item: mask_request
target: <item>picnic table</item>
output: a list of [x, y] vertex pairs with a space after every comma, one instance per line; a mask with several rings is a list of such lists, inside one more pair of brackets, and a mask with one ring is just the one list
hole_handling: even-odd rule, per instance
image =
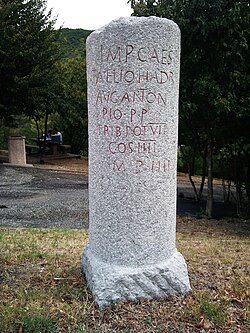
[[[52, 135], [52, 139], [46, 139], [45, 144], [45, 153], [55, 156], [69, 152], [71, 150], [71, 146], [63, 144], [58, 140], [57, 136], [55, 136], [55, 139]], [[26, 150], [28, 155], [31, 155], [33, 151], [37, 151], [35, 152], [38, 153], [44, 148], [44, 140], [43, 138], [39, 139], [35, 138], [31, 138], [31, 140], [35, 143], [33, 144], [26, 144]]]

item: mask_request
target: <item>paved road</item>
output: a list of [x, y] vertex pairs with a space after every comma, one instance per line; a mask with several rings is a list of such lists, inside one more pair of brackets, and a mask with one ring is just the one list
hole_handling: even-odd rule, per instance
[[[26, 168], [6, 166], [0, 164], [0, 226], [5, 227], [29, 227], [77, 229], [88, 228], [88, 180], [86, 175], [78, 174], [56, 172], [35, 168]], [[192, 187], [187, 183], [183, 184], [178, 184], [178, 192], [185, 193], [184, 198], [178, 198], [177, 210], [178, 214], [199, 217], [205, 205], [205, 202], [199, 205], [189, 198], [192, 194]], [[215, 218], [233, 215], [234, 207], [230, 206], [226, 206], [221, 202], [217, 201], [215, 204]]]

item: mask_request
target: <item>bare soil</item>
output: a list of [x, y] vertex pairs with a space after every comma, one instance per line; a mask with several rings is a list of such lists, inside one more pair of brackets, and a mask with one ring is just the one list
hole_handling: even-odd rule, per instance
[[[2, 186], [2, 192], [0, 205], [7, 208], [1, 210], [2, 220], [0, 226], [24, 227], [69, 228], [78, 229], [83, 227], [88, 228], [88, 159], [84, 157], [80, 159], [70, 158], [46, 160], [44, 164], [40, 164], [38, 158], [29, 158], [27, 162], [33, 164], [35, 168], [21, 168], [15, 170], [11, 178], [6, 181]], [[186, 217], [189, 223], [182, 223], [178, 224], [178, 228], [183, 232], [187, 230], [196, 232], [202, 229], [204, 233], [207, 227], [212, 228], [227, 230], [229, 232], [240, 234], [249, 234], [250, 224], [249, 220], [244, 220], [237, 218], [235, 205], [231, 204], [225, 204], [223, 201], [223, 189], [220, 180], [215, 180], [214, 193], [214, 219], [208, 220], [204, 214], [206, 201], [206, 185], [204, 189], [204, 200], [200, 203], [195, 203], [193, 190], [186, 174], [178, 173], [178, 187], [177, 210], [178, 216]], [[21, 180], [24, 175], [28, 176], [31, 175], [32, 181], [25, 181], [24, 184], [17, 184], [17, 179]], [[199, 182], [199, 176], [195, 178], [197, 185]], [[3, 196], [5, 190], [5, 200]], [[3, 165], [0, 170], [4, 169]], [[195, 220], [191, 219], [195, 216]], [[2, 182], [4, 177], [1, 177]]]
[[[178, 173], [177, 178], [177, 193], [178, 197], [177, 204], [177, 208], [178, 214], [198, 218], [203, 218], [206, 206], [207, 184], [205, 181], [203, 200], [199, 203], [195, 202], [193, 189], [188, 178], [188, 175], [183, 173]], [[35, 167], [50, 170], [55, 170], [70, 173], [80, 173], [88, 176], [88, 160], [85, 156], [80, 159], [71, 158], [48, 160], [43, 164], [39, 164], [39, 160], [30, 158], [29, 163], [33, 163]], [[214, 179], [214, 195], [213, 216], [216, 220], [220, 220], [224, 218], [237, 218], [237, 211], [235, 203], [225, 203], [222, 182], [220, 179]], [[194, 182], [198, 188], [200, 181], [200, 177], [194, 177]], [[234, 189], [232, 187], [232, 193], [234, 193]]]
[[37, 158], [32, 157], [28, 157], [27, 163], [29, 163], [33, 164], [36, 168], [47, 169], [57, 170], [66, 172], [69, 171], [76, 173], [82, 173], [86, 175], [88, 174], [88, 160], [86, 157], [76, 158], [69, 158], [57, 159], [45, 160], [45, 164], [40, 164], [39, 159]]

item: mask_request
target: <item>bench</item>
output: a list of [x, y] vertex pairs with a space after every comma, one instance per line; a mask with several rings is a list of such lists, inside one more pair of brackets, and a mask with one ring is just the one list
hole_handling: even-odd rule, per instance
[[58, 144], [58, 151], [63, 154], [67, 153], [71, 151], [71, 145], [60, 144], [59, 146]]
[[[45, 149], [45, 152], [52, 154], [52, 155], [63, 154], [69, 153], [71, 150], [71, 145], [67, 145], [47, 142], [47, 146], [48, 145]], [[26, 144], [25, 146], [27, 155], [31, 155], [33, 153], [39, 154], [41, 147], [37, 145]]]
[[26, 148], [27, 155], [31, 155], [31, 153], [35, 151], [35, 153], [38, 153], [40, 149], [40, 147], [36, 145], [25, 144], [25, 148]]

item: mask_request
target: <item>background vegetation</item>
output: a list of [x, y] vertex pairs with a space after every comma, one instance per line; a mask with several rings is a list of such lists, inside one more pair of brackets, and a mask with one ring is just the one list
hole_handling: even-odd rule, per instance
[[74, 152], [87, 154], [87, 107], [85, 61], [85, 41], [90, 32], [82, 29], [64, 29], [54, 30], [54, 22], [51, 18], [51, 13], [46, 14], [47, 1], [41, 0], [18, 1], [13, 0], [7, 1], [0, 0], [0, 29], [1, 33], [0, 50], [0, 149], [7, 149], [7, 136], [12, 135], [26, 135], [28, 143], [30, 138], [40, 136], [48, 130], [57, 127], [63, 132], [64, 140], [67, 144], [71, 144]]
[[[179, 136], [180, 156], [182, 160], [182, 170], [187, 171], [194, 189], [196, 200], [201, 200], [206, 175], [208, 183], [207, 213], [210, 218], [212, 214], [214, 165], [216, 168], [216, 176], [230, 181], [234, 180], [237, 191], [237, 197], [238, 211], [241, 216], [248, 216], [249, 212], [250, 192], [250, 112], [249, 108], [250, 102], [249, 90], [250, 82], [249, 50], [250, 28], [250, 3], [246, 0], [239, 1], [225, 0], [194, 0], [190, 1], [182, 0], [130, 0], [135, 16], [146, 16], [153, 15], [171, 19], [179, 25], [181, 32], [181, 69], [180, 92], [180, 121]], [[202, 174], [202, 179], [199, 190], [195, 186], [191, 176], [198, 173]]]

